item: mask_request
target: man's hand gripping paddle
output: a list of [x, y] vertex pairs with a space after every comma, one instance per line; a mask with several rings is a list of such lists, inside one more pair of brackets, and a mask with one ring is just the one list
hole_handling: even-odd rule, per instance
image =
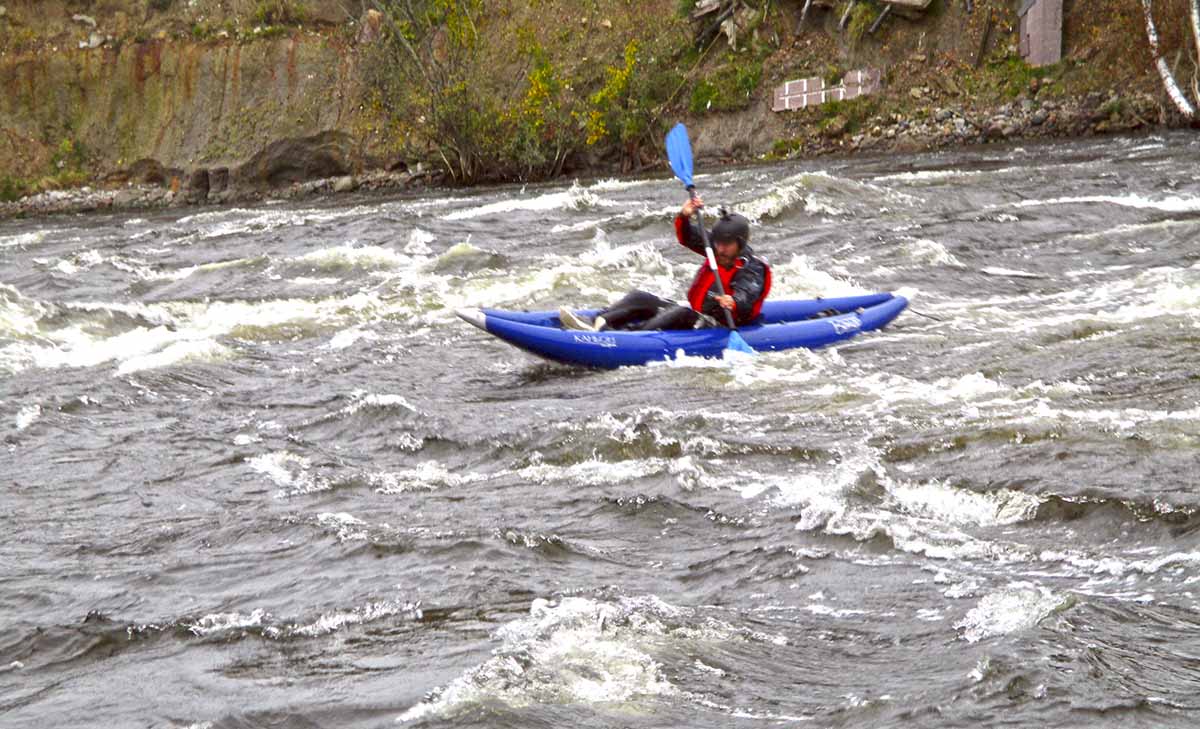
[[[678, 123], [667, 135], [665, 142], [671, 167], [678, 179], [682, 182], [692, 199], [697, 197], [693, 179], [693, 161], [689, 138], [686, 128], [682, 123]], [[713, 249], [702, 219], [697, 211], [696, 215], [709, 264], [714, 274], [717, 291], [720, 296], [726, 295]], [[737, 331], [730, 310], [722, 307], [726, 325], [731, 333], [725, 349], [747, 353], [753, 353], [753, 349], [746, 343]]]

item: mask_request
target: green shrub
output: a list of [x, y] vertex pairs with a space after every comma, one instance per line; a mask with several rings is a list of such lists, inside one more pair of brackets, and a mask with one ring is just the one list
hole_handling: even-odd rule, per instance
[[999, 61], [989, 64], [989, 71], [996, 77], [997, 87], [1003, 96], [1010, 99], [1014, 99], [1028, 90], [1033, 79], [1042, 79], [1055, 74], [1061, 70], [1060, 64], [1037, 67], [1031, 66], [1018, 56], [1009, 56]]
[[267, 26], [280, 25], [300, 25], [307, 21], [308, 15], [307, 8], [301, 3], [294, 0], [259, 0], [251, 17], [256, 24]]
[[846, 120], [846, 133], [854, 134], [860, 131], [866, 123], [877, 111], [879, 107], [878, 99], [867, 96], [849, 100], [837, 101], [832, 101], [819, 105], [818, 109], [824, 118], [818, 127], [823, 131], [833, 124], [840, 117]]
[[743, 109], [749, 106], [751, 96], [761, 82], [762, 74], [762, 62], [755, 60], [749, 62], [737, 61], [731, 55], [729, 63], [697, 82], [690, 99], [689, 108], [692, 113], [699, 114], [708, 111], [725, 111]]
[[0, 201], [5, 202], [10, 202], [15, 201], [25, 196], [28, 192], [28, 184], [26, 181], [6, 175], [0, 176]]
[[878, 16], [881, 11], [873, 0], [869, 0], [865, 2], [858, 2], [851, 11], [851, 16], [848, 27], [848, 35], [852, 47], [857, 46], [865, 36], [868, 29]]
[[63, 138], [51, 156], [51, 167], [53, 173], [66, 170], [81, 170], [85, 164], [86, 156], [83, 147], [77, 142], [69, 138]]
[[150, 10], [158, 12], [164, 12], [168, 10], [172, 4], [174, 0], [148, 0], [148, 6]]

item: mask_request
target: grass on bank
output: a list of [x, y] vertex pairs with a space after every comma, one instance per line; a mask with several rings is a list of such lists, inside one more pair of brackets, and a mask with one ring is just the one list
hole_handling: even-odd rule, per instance
[[79, 187], [86, 183], [90, 176], [87, 170], [87, 155], [82, 145], [72, 138], [64, 138], [56, 147], [51, 157], [45, 174], [39, 177], [24, 178], [8, 174], [0, 175], [0, 202], [12, 202], [24, 197], [52, 190], [59, 190]]

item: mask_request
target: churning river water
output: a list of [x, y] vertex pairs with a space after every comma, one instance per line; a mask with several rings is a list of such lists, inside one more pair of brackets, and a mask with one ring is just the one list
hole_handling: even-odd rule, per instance
[[777, 299], [900, 290], [913, 304], [892, 326], [831, 349], [761, 354], [749, 361], [688, 360], [603, 372], [545, 364], [455, 319], [456, 307], [543, 308], [602, 305], [634, 286], [681, 298], [700, 259], [674, 243], [670, 220], [684, 198], [678, 183], [663, 177], [301, 202], [0, 223], [0, 725], [7, 727], [766, 727], [1196, 726], [1200, 709], [1200, 137], [1178, 133], [1086, 141], [697, 172], [701, 194], [753, 218], [755, 248], [773, 263]]

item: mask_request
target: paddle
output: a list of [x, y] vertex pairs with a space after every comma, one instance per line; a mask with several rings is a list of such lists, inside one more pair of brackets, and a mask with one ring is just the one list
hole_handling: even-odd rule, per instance
[[[691, 198], [696, 199], [697, 195], [692, 175], [693, 165], [691, 148], [686, 127], [681, 123], [677, 123], [667, 135], [665, 142], [670, 164], [676, 176], [684, 185]], [[696, 215], [709, 265], [714, 274], [717, 291], [720, 296], [726, 296], [713, 248], [701, 217], [697, 211]], [[729, 309], [721, 308], [730, 334], [726, 349], [746, 353], [754, 353], [753, 349], [746, 343], [738, 332]]]

